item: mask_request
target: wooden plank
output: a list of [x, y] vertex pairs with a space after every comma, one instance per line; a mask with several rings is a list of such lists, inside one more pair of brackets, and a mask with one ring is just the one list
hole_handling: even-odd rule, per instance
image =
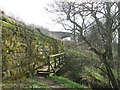
[[36, 69], [39, 71], [47, 71], [48, 70], [48, 66], [44, 66], [44, 67], [40, 69]]
[[64, 55], [66, 53], [60, 53], [58, 54], [51, 55], [48, 57], [55, 57], [60, 55]]
[[55, 68], [53, 68], [53, 67], [50, 63], [50, 68], [51, 66], [50, 71], [53, 70], [51, 71], [55, 72]]

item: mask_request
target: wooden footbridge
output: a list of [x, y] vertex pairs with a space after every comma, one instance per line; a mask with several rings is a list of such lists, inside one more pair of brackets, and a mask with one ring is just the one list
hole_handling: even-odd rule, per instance
[[60, 54], [49, 55], [47, 59], [47, 64], [46, 64], [35, 69], [36, 71], [37, 69], [37, 74], [42, 74], [40, 75], [45, 74], [50, 75], [54, 74], [59, 70], [61, 69], [64, 64], [64, 57], [65, 53], [58, 53]]

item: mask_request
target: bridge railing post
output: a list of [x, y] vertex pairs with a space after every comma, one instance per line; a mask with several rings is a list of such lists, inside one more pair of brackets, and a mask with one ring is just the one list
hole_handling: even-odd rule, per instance
[[61, 55], [58, 59], [60, 60], [58, 61], [60, 66], [61, 64]]
[[65, 52], [64, 54], [63, 52], [62, 59], [62, 63], [64, 63]]
[[56, 64], [56, 60], [57, 62], [56, 57], [54, 57], [54, 67], [55, 69], [57, 65]]
[[48, 71], [50, 74], [50, 57], [49, 55], [47, 59], [49, 60], [47, 60], [48, 66]]

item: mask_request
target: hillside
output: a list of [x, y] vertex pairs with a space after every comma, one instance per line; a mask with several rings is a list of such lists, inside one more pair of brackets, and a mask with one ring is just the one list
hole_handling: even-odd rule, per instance
[[61, 41], [55, 39], [41, 33], [39, 29], [40, 28], [33, 28], [26, 25], [22, 23], [17, 21], [10, 17], [3, 14], [2, 15], [0, 18], [1, 25], [2, 27], [2, 32], [1, 30], [2, 36], [2, 74], [3, 82], [7, 80], [15, 80], [24, 78], [29, 77], [36, 73], [34, 69], [38, 67], [39, 66], [43, 65], [47, 63], [47, 56], [51, 54], [55, 54], [58, 53], [63, 52], [63, 45]]

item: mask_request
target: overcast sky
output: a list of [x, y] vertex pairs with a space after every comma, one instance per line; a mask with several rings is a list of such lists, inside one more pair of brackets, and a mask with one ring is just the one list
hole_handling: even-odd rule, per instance
[[[54, 0], [0, 0], [0, 9], [4, 11], [5, 11], [5, 12], [7, 15], [17, 17], [21, 19], [19, 20], [21, 20], [28, 24], [33, 24], [37, 25], [42, 26], [49, 29], [49, 30], [56, 31], [63, 31], [63, 27], [61, 25], [57, 24], [51, 20], [55, 17], [53, 16], [45, 10], [45, 6], [46, 8], [48, 4], [53, 3]], [[86, 0], [79, 0], [81, 2], [82, 1], [86, 1]], [[106, 1], [104, 0], [99, 0], [102, 1]], [[91, 1], [92, 0], [88, 0], [87, 1]], [[74, 1], [74, 0], [70, 0], [73, 1]], [[75, 1], [79, 1], [77, 0]], [[96, 1], [98, 0], [94, 0]], [[108, 1], [110, 0], [106, 0]]]
[[45, 7], [49, 4], [53, 2], [53, 0], [0, 0], [0, 9], [4, 11], [5, 11], [6, 14], [12, 16], [20, 18], [21, 21], [22, 19], [25, 23], [29, 24], [33, 24], [37, 25], [42, 26], [49, 29], [50, 30], [56, 31], [60, 31], [62, 30], [62, 26], [57, 24], [56, 23], [52, 21], [52, 18], [53, 16], [45, 10]]

